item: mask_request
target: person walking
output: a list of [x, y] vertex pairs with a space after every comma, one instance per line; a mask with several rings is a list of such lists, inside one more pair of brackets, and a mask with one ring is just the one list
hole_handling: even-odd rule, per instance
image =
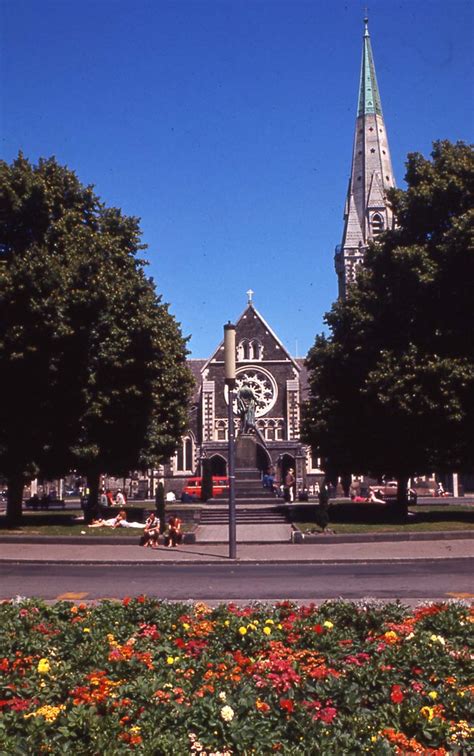
[[285, 476], [284, 491], [285, 502], [292, 503], [294, 500], [294, 487], [295, 481], [294, 472], [293, 468], [289, 468]]

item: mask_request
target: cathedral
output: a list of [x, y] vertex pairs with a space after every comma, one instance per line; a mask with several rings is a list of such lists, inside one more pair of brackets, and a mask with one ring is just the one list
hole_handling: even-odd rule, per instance
[[[323, 476], [316, 460], [312, 460], [310, 448], [300, 442], [300, 405], [305, 396], [307, 381], [304, 359], [293, 358], [269, 325], [255, 307], [252, 298], [253, 292], [249, 291], [247, 306], [236, 322], [236, 391], [245, 386], [251, 387], [256, 400], [255, 423], [257, 440], [257, 467], [261, 473], [274, 469], [277, 480], [283, 480], [288, 469], [292, 468], [295, 472], [297, 490], [303, 491], [313, 486]], [[179, 494], [183, 478], [199, 474], [203, 458], [210, 459], [213, 476], [226, 476], [228, 463], [228, 400], [224, 369], [224, 345], [222, 340], [209, 359], [190, 359], [189, 364], [195, 379], [195, 393], [190, 412], [188, 433], [182, 440], [181, 447], [165, 469], [166, 488]], [[241, 421], [234, 409], [235, 433], [239, 433]]]
[[[296, 491], [314, 493], [324, 475], [319, 460], [312, 458], [311, 449], [300, 441], [300, 406], [307, 393], [307, 377], [304, 361], [291, 355], [254, 305], [253, 292], [249, 290], [247, 306], [236, 322], [236, 374], [237, 390], [249, 385], [257, 399], [255, 428], [258, 441], [257, 467], [262, 474], [268, 470], [274, 471], [278, 482], [282, 482], [289, 467], [295, 471]], [[365, 18], [359, 92], [350, 180], [345, 207], [342, 243], [336, 247], [335, 261], [340, 297], [344, 297], [362, 261], [369, 242], [394, 222], [385, 192], [395, 184], [367, 22]], [[224, 348], [222, 340], [208, 359], [189, 359], [189, 365], [195, 379], [195, 392], [190, 410], [188, 430], [175, 456], [164, 466], [163, 475], [166, 489], [179, 497], [187, 477], [201, 475], [203, 459], [209, 458], [214, 475], [225, 476], [228, 468], [228, 412], [224, 370]], [[239, 416], [234, 412], [235, 430], [239, 431]]]

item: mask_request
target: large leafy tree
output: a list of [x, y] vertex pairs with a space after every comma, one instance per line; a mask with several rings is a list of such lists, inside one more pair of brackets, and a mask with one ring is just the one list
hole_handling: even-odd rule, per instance
[[10, 165], [0, 162], [0, 316], [2, 327], [0, 338], [0, 369], [4, 399], [0, 409], [0, 474], [8, 480], [7, 521], [13, 525], [21, 518], [21, 492], [26, 479], [33, 474], [60, 475], [73, 466], [89, 476], [92, 498], [96, 495], [100, 472], [123, 474], [134, 468], [153, 465], [173, 452], [185, 426], [191, 379], [186, 363], [186, 346], [178, 325], [156, 293], [152, 281], [145, 276], [143, 262], [136, 256], [142, 248], [138, 219], [125, 216], [117, 209], [105, 207], [90, 187], [83, 187], [73, 172], [50, 158], [33, 165], [21, 155]]
[[319, 336], [308, 356], [311, 396], [305, 408], [304, 436], [327, 460], [330, 472], [388, 474], [399, 479], [399, 507], [406, 508], [405, 493], [407, 478], [416, 473], [438, 470], [472, 471], [474, 464], [474, 314], [471, 290], [474, 284], [474, 208], [474, 154], [471, 145], [442, 141], [435, 143], [430, 161], [417, 153], [408, 155], [406, 179], [407, 191], [391, 190], [390, 197], [398, 227], [385, 233], [367, 252], [365, 263], [346, 300], [337, 302], [326, 317], [330, 336]]

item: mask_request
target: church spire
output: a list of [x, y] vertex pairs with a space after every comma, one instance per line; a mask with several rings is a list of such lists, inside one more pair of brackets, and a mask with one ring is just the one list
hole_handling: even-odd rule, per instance
[[377, 114], [382, 116], [382, 110], [380, 97], [378, 88], [368, 27], [368, 18], [364, 18], [365, 28], [363, 42], [363, 52], [361, 70], [359, 94], [358, 116], [372, 114]]
[[365, 17], [358, 105], [352, 161], [351, 175], [345, 209], [342, 244], [336, 248], [335, 263], [339, 281], [339, 296], [344, 297], [347, 292], [347, 288], [354, 279], [357, 267], [363, 262], [365, 251], [369, 242], [393, 223], [393, 215], [386, 199], [386, 191], [395, 185], [382, 109], [368, 27], [368, 19]]

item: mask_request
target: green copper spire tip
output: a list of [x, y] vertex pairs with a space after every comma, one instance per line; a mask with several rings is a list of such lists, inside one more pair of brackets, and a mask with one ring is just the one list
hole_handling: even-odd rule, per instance
[[358, 116], [373, 114], [382, 115], [382, 111], [380, 97], [377, 83], [368, 27], [368, 18], [365, 16], [364, 21], [365, 26], [364, 30], [362, 63], [361, 70], [358, 111]]

